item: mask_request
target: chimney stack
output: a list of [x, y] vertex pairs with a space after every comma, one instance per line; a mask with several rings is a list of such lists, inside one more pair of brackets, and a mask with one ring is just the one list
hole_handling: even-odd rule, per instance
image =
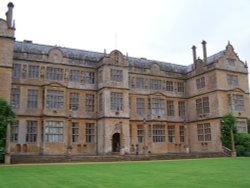
[[203, 60], [206, 65], [207, 63], [207, 52], [206, 45], [206, 41], [203, 40], [202, 42], [203, 50], [203, 57], [204, 59]]
[[13, 14], [13, 9], [14, 5], [11, 1], [9, 4], [8, 2], [8, 11], [6, 12], [6, 16], [7, 24], [9, 28], [13, 28], [13, 22], [12, 24]]
[[194, 44], [191, 49], [193, 50], [193, 62], [195, 65], [197, 57], [196, 56], [196, 46]]

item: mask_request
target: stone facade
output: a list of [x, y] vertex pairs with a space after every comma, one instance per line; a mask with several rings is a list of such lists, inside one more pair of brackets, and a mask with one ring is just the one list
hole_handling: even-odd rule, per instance
[[78, 155], [135, 154], [154, 154], [196, 152], [222, 152], [220, 137], [220, 118], [231, 111], [238, 119], [241, 132], [247, 131], [246, 121], [249, 116], [249, 101], [248, 72], [247, 65], [239, 59], [231, 44], [226, 45], [226, 49], [211, 56], [207, 57], [206, 42], [202, 42], [204, 59], [196, 58], [196, 47], [193, 45], [193, 65], [185, 66], [139, 58], [128, 57], [117, 50], [113, 50], [110, 54], [85, 51], [54, 46], [35, 44], [30, 41], [19, 42], [14, 39], [15, 28], [12, 22], [12, 14], [13, 4], [9, 4], [9, 8], [6, 20], [0, 19], [0, 96], [9, 101], [17, 115], [18, 125], [12, 125], [8, 132], [9, 136], [7, 145], [9, 154], [31, 155]]

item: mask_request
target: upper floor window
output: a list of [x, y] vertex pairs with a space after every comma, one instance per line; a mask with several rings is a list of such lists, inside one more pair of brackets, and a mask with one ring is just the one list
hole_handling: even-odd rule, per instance
[[237, 111], [240, 112], [244, 111], [244, 99], [243, 95], [233, 94], [232, 95], [228, 95], [228, 98], [229, 108], [231, 112]]
[[38, 79], [39, 77], [39, 66], [37, 65], [29, 65], [28, 68], [28, 77], [32, 79]]
[[137, 107], [137, 114], [139, 115], [143, 115], [144, 113], [144, 98], [138, 98], [136, 99]]
[[205, 141], [211, 141], [211, 128], [210, 123], [206, 123], [202, 124], [199, 124], [197, 125], [197, 129], [198, 141], [204, 142]]
[[167, 101], [167, 115], [170, 116], [174, 116], [174, 102], [172, 101]]
[[27, 121], [26, 130], [26, 142], [36, 142], [37, 138], [37, 121]]
[[239, 86], [238, 80], [238, 76], [234, 75], [227, 75], [227, 79], [228, 85], [230, 88], [234, 88]]
[[205, 87], [205, 77], [201, 77], [201, 78], [196, 79], [196, 83], [197, 89], [200, 89]]
[[142, 78], [137, 77], [136, 80], [136, 88], [143, 89], [144, 87], [144, 79]]
[[155, 115], [163, 115], [164, 113], [164, 100], [162, 99], [157, 99], [153, 98], [152, 100], [151, 98], [151, 103], [149, 104], [151, 108], [151, 113]]
[[11, 97], [10, 101], [11, 99], [11, 104], [12, 108], [18, 109], [20, 105], [20, 89], [18, 88], [12, 88], [11, 91]]
[[46, 70], [46, 79], [49, 80], [53, 80], [62, 81], [63, 79], [63, 69], [61, 68], [47, 67]]
[[30, 109], [37, 109], [38, 107], [38, 90], [32, 89], [28, 89], [28, 93], [27, 108]]
[[161, 80], [151, 79], [150, 80], [150, 89], [155, 90], [161, 90]]
[[69, 81], [72, 82], [80, 82], [80, 71], [78, 70], [70, 70]]
[[123, 111], [123, 94], [121, 93], [113, 93], [115, 92], [111, 93], [111, 110], [114, 111]]
[[204, 98], [197, 99], [196, 102], [196, 109], [197, 115], [199, 115], [203, 114], [208, 113], [210, 112], [209, 103], [209, 97], [202, 97]]
[[123, 71], [118, 69], [111, 69], [110, 76], [112, 81], [114, 81], [121, 82], [123, 79]]
[[184, 88], [185, 90], [184, 86], [184, 82], [177, 82], [177, 91], [180, 92], [184, 92]]
[[64, 107], [64, 91], [54, 90], [47, 90], [46, 101], [46, 108], [49, 109], [63, 109]]
[[235, 67], [235, 63], [234, 59], [227, 59], [227, 62], [226, 60], [228, 67], [230, 67], [234, 68]]
[[85, 99], [85, 111], [88, 112], [94, 112], [95, 108], [95, 95], [93, 94], [86, 94]]
[[173, 81], [167, 81], [166, 84], [166, 90], [169, 91], [173, 91]]
[[183, 101], [179, 101], [178, 104], [178, 113], [180, 117], [184, 117], [185, 115], [185, 102]]
[[69, 110], [73, 111], [77, 111], [78, 109], [79, 98], [79, 94], [77, 93], [70, 93], [69, 98]]
[[60, 121], [46, 121], [45, 124], [45, 129], [44, 127], [45, 133], [45, 142], [50, 143], [62, 143], [64, 139], [63, 136], [63, 130], [64, 132], [63, 128], [64, 122]]
[[103, 93], [100, 93], [99, 96], [99, 111], [102, 112], [103, 110]]
[[12, 75], [12, 77], [16, 78], [20, 78], [21, 76], [21, 64], [13, 64]]
[[95, 72], [85, 72], [85, 83], [88, 84], [94, 84], [95, 82]]

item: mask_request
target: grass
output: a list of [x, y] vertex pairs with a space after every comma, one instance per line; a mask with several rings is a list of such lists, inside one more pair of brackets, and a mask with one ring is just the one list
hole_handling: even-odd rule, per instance
[[94, 164], [47, 165], [27, 166], [0, 166], [0, 187], [3, 188], [51, 188], [49, 187], [58, 188], [88, 188], [103, 187], [112, 188], [153, 187], [153, 188], [164, 187], [198, 188], [215, 187], [221, 188], [224, 187], [229, 188], [231, 187], [250, 188], [250, 158], [226, 158], [224, 159], [214, 159], [192, 160], [168, 161], [144, 162], [137, 162]]

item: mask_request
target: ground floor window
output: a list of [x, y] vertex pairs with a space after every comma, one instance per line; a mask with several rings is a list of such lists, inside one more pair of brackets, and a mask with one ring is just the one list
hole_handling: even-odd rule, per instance
[[142, 125], [137, 125], [137, 142], [139, 143], [143, 143], [144, 141], [144, 126]]
[[245, 121], [237, 121], [237, 129], [239, 133], [247, 133], [248, 132], [247, 127], [247, 125]]
[[211, 128], [210, 123], [205, 123], [203, 124], [199, 124], [197, 125], [197, 129], [198, 141], [202, 141], [200, 142], [207, 141], [211, 141]]
[[95, 137], [94, 130], [94, 125], [96, 124], [92, 123], [86, 123], [86, 143], [94, 143], [94, 135]]
[[11, 125], [11, 141], [14, 142], [18, 142], [18, 138], [19, 126], [19, 121], [17, 120], [15, 124]]
[[79, 141], [79, 123], [73, 122], [72, 125], [72, 143], [78, 143]]
[[64, 123], [60, 121], [46, 121], [45, 124], [45, 142], [52, 143], [62, 143], [63, 141], [63, 127]]
[[26, 132], [26, 142], [36, 142], [37, 138], [37, 121], [27, 121]]
[[165, 130], [165, 126], [163, 125], [153, 125], [153, 142], [156, 143], [162, 143], [166, 141]]
[[168, 139], [169, 143], [175, 143], [175, 126], [168, 126]]
[[185, 139], [185, 130], [184, 126], [180, 126], [179, 128], [180, 140], [181, 143], [184, 143]]

